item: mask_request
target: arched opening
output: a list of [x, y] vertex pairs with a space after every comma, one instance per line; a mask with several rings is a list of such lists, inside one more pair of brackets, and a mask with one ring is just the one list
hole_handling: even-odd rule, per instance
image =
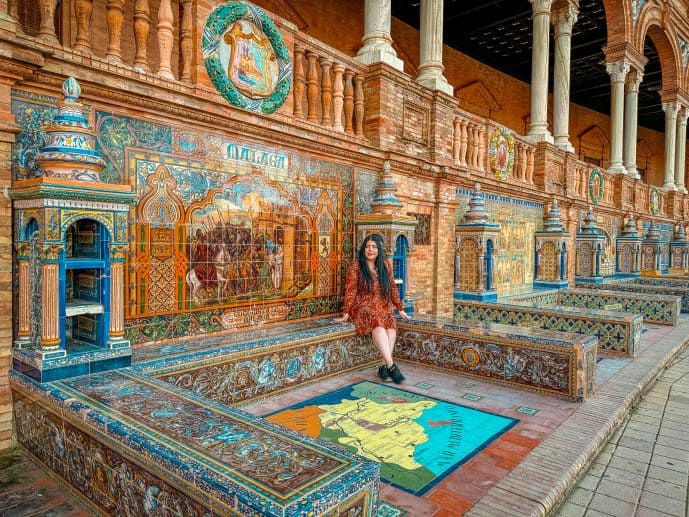
[[406, 294], [407, 264], [408, 242], [405, 236], [401, 235], [397, 237], [393, 259], [393, 275], [399, 291], [400, 298], [404, 301]]
[[493, 276], [493, 253], [494, 247], [492, 239], [488, 239], [486, 242], [485, 265], [485, 290], [489, 291], [489, 290], [493, 289], [492, 274]]
[[79, 219], [70, 225], [65, 232], [65, 255], [60, 268], [60, 284], [62, 288], [60, 294], [60, 338], [65, 348], [96, 346], [101, 347], [107, 344], [110, 308], [110, 262], [109, 251], [110, 235], [104, 225], [93, 219]]

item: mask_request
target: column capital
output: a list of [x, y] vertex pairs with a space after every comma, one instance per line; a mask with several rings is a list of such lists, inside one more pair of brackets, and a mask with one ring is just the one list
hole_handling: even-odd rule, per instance
[[689, 107], [684, 105], [681, 105], [678, 111], [677, 119], [677, 123], [680, 125], [686, 125], [689, 117]]
[[625, 59], [620, 60], [606, 63], [606, 69], [607, 73], [611, 76], [611, 82], [623, 82], [626, 76], [630, 69], [630, 65], [629, 61]]
[[551, 19], [554, 29], [554, 34], [555, 38], [564, 34], [571, 34], [572, 29], [578, 18], [578, 9], [572, 5], [568, 4], [551, 12]]
[[551, 7], [553, 3], [553, 0], [529, 0], [532, 5], [532, 16], [546, 15], [550, 15]]
[[674, 101], [675, 102], [665, 102], [661, 103], [662, 109], [665, 113], [666, 117], [675, 118], [677, 117], [679, 110], [681, 106], [678, 102]]
[[633, 67], [631, 67], [629, 72], [626, 77], [625, 87], [627, 92], [633, 92], [638, 93], [640, 85], [643, 79], [643, 72]]

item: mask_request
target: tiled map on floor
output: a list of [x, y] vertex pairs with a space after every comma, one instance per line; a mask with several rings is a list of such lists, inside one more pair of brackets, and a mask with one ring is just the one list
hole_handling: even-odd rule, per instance
[[415, 495], [421, 495], [519, 421], [518, 420], [443, 401], [390, 386], [366, 381], [315, 397], [269, 415], [266, 419], [307, 435], [327, 440], [340, 445], [366, 458], [380, 463], [382, 480]]

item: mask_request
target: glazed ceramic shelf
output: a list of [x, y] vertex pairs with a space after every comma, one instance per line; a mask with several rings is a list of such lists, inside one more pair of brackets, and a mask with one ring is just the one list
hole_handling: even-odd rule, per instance
[[66, 306], [66, 317], [70, 317], [75, 316], [89, 314], [103, 314], [104, 308], [102, 304], [91, 301], [73, 298], [68, 300]]
[[82, 269], [87, 268], [102, 269], [104, 266], [104, 261], [100, 259], [88, 258], [70, 258], [66, 260], [66, 269]]

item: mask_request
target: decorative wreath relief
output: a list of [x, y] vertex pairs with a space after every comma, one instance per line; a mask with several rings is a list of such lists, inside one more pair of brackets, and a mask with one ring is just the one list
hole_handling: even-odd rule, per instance
[[290, 90], [292, 70], [288, 52], [281, 35], [270, 18], [259, 8], [249, 3], [237, 1], [232, 1], [216, 9], [210, 14], [203, 32], [202, 47], [206, 69], [214, 86], [230, 104], [248, 110], [267, 114], [275, 112], [284, 102]]
[[511, 132], [507, 128], [501, 127], [497, 127], [492, 135], [489, 144], [489, 164], [491, 169], [499, 180], [503, 181], [508, 179], [512, 172], [514, 167], [514, 138]]
[[598, 168], [593, 168], [590, 172], [588, 186], [589, 197], [592, 204], [596, 205], [602, 200], [604, 192], [604, 180], [603, 176], [601, 172]]
[[652, 215], [658, 215], [660, 211], [660, 193], [656, 187], [651, 187], [649, 191], [649, 210]]

